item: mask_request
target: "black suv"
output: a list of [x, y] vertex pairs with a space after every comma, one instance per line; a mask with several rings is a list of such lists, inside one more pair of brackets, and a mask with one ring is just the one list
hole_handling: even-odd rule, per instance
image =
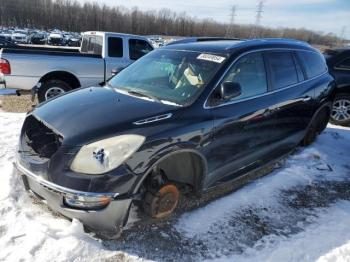
[[331, 122], [340, 125], [350, 125], [350, 48], [342, 48], [338, 49], [331, 49], [324, 52], [329, 69], [329, 71], [335, 79], [337, 87], [336, 90], [336, 94], [333, 105], [333, 109], [331, 115]]
[[137, 201], [146, 213], [155, 218], [162, 218], [172, 213], [176, 207], [182, 190], [193, 193], [199, 196], [213, 187], [234, 181], [287, 153], [300, 144], [307, 145], [326, 127], [331, 109], [334, 80], [328, 73], [324, 57], [306, 43], [290, 40], [270, 39], [239, 41], [198, 39], [191, 42], [174, 44], [151, 52], [119, 73], [103, 87], [82, 88], [52, 99], [40, 105], [26, 117], [21, 134], [16, 166], [22, 175], [25, 188], [47, 202], [51, 208], [68, 217], [80, 219], [87, 227], [106, 235], [119, 232], [126, 221], [132, 201]]

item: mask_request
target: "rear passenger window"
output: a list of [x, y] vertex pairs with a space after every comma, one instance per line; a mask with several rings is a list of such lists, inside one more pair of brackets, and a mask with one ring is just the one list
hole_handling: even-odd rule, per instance
[[100, 36], [96, 36], [85, 36], [82, 43], [81, 50], [82, 53], [86, 53], [100, 55], [102, 54], [102, 48], [103, 38]]
[[299, 58], [303, 64], [308, 78], [312, 78], [316, 76], [320, 75], [326, 71], [327, 67], [324, 59], [323, 56], [315, 52], [305, 51], [298, 51], [297, 53]]
[[280, 89], [298, 83], [298, 76], [292, 52], [268, 52], [267, 55], [271, 71], [271, 78], [273, 83], [274, 89]]
[[108, 40], [108, 56], [111, 57], [123, 57], [123, 42], [122, 38], [113, 37], [109, 37]]
[[265, 93], [267, 92], [267, 83], [266, 72], [263, 57], [261, 53], [256, 52], [247, 55], [239, 59], [229, 71], [225, 78], [224, 78], [223, 82], [235, 82], [240, 84], [242, 91], [241, 95], [233, 98], [232, 100], [236, 100], [250, 97]]
[[140, 58], [146, 54], [153, 50], [153, 47], [147, 42], [143, 40], [135, 39], [130, 39], [129, 42], [129, 55], [131, 60], [136, 60]]
[[345, 69], [350, 69], [350, 58], [348, 58], [344, 60], [337, 65], [338, 68]]

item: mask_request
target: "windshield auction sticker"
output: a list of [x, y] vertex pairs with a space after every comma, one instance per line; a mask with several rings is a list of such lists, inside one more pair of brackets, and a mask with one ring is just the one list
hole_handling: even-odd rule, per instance
[[206, 54], [203, 53], [201, 54], [196, 58], [199, 59], [209, 61], [217, 63], [222, 63], [225, 59], [225, 57], [217, 56], [218, 55]]

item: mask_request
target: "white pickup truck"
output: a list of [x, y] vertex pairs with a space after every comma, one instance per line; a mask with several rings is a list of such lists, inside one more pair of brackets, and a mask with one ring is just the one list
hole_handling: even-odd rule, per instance
[[80, 49], [66, 49], [34, 48], [4, 48], [0, 50], [0, 87], [10, 88], [24, 90], [31, 90], [38, 93], [38, 98], [40, 102], [44, 101], [52, 97], [76, 88], [99, 84], [104, 82], [114, 74], [126, 67], [134, 61], [153, 50], [153, 48], [147, 38], [140, 36], [124, 34], [104, 32], [84, 32], [82, 43]]

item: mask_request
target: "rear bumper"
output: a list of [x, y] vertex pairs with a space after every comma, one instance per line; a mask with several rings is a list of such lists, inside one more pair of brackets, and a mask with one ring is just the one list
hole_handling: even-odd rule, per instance
[[[99, 234], [109, 238], [118, 237], [127, 220], [132, 198], [121, 199], [117, 199], [118, 193], [98, 193], [77, 191], [57, 185], [42, 178], [24, 167], [20, 163], [16, 163], [15, 166], [19, 172], [22, 178], [25, 189], [32, 193], [41, 200], [47, 204], [50, 208], [66, 217], [73, 219], [73, 218], [77, 219], [90, 229]], [[110, 197], [111, 201], [107, 206], [102, 209], [94, 210], [87, 210], [68, 207], [65, 203], [64, 198], [68, 196], [87, 197]]]

